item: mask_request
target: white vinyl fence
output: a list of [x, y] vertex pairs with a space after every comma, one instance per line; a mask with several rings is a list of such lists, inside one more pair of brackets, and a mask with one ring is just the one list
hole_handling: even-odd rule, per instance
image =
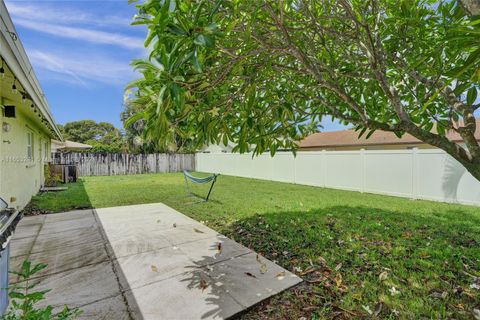
[[413, 150], [351, 151], [334, 151], [300, 152], [294, 157], [291, 152], [278, 152], [273, 158], [266, 154], [251, 158], [251, 154], [213, 153], [197, 153], [196, 171], [219, 173], [228, 175], [308, 185], [412, 198], [480, 205], [480, 182], [475, 179], [455, 160], [442, 151], [433, 149], [423, 150], [411, 149]]

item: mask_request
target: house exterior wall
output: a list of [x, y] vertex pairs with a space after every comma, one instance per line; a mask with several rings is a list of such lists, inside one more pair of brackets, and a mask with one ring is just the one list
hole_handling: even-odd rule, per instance
[[[62, 140], [61, 134], [56, 126], [55, 121], [51, 113], [44, 93], [37, 78], [3, 0], [0, 2], [0, 55], [3, 68], [0, 80], [0, 196], [13, 208], [22, 209], [30, 200], [32, 195], [36, 194], [44, 182], [44, 166], [50, 156], [46, 149], [50, 150], [50, 139], [54, 138]], [[16, 114], [14, 118], [5, 117], [4, 110], [5, 105], [15, 106]], [[32, 158], [28, 157], [27, 145], [29, 139], [27, 135], [29, 131], [33, 137]]]
[[[44, 166], [49, 161], [50, 155], [50, 136], [38, 124], [28, 117], [26, 113], [22, 112], [22, 106], [17, 106], [16, 111], [16, 118], [6, 118], [3, 111], [3, 107], [0, 103], [0, 126], [0, 168], [0, 195], [11, 207], [19, 209], [23, 208], [30, 200], [32, 196], [36, 194], [44, 183]], [[33, 134], [32, 158], [28, 159], [28, 138], [27, 133]], [[8, 131], [4, 128], [8, 126]]]

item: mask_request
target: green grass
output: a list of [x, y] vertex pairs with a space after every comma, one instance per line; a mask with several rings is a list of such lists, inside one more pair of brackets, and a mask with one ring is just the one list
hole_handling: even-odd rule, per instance
[[[473, 308], [480, 309], [480, 291], [470, 286], [480, 278], [480, 208], [343, 191], [225, 176], [220, 176], [210, 202], [191, 204], [197, 200], [187, 197], [182, 174], [177, 174], [145, 175], [83, 178], [78, 184], [70, 184], [67, 192], [43, 194], [34, 198], [35, 206], [55, 212], [76, 208], [117, 206], [141, 203], [162, 202], [210, 226], [303, 277], [307, 282], [256, 307], [242, 317], [247, 318], [287, 318], [340, 319], [372, 317], [367, 310], [377, 314], [376, 318], [427, 319], [472, 319]], [[206, 187], [194, 187], [197, 194], [206, 194]]]

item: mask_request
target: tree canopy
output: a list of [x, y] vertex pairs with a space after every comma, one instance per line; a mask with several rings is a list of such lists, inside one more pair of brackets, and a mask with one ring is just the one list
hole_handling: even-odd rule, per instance
[[[260, 0], [146, 1], [137, 5], [139, 11], [133, 24], [146, 24], [149, 32], [144, 46], [151, 48], [149, 59], [133, 61], [133, 65], [144, 76], [130, 85], [132, 102], [144, 105], [145, 109], [131, 117], [129, 122], [145, 120], [145, 134], [165, 144], [176, 136], [191, 137], [200, 144], [232, 141], [236, 144], [235, 151], [274, 152], [279, 148], [295, 148], [295, 142], [317, 129], [326, 115], [354, 125], [361, 136], [379, 130], [392, 131], [400, 137], [406, 132], [425, 142], [444, 150], [456, 159], [480, 181], [480, 147], [475, 137], [476, 127], [475, 114], [480, 107], [477, 98], [480, 80], [480, 20], [468, 14], [457, 1], [407, 0]], [[464, 140], [464, 145], [448, 140], [445, 134], [449, 129], [458, 132]]]
[[81, 120], [67, 123], [63, 125], [58, 126], [63, 135], [64, 139], [87, 144], [92, 145], [91, 152], [104, 153], [119, 153], [125, 150], [125, 145], [122, 132], [109, 123], [105, 122], [100, 122], [98, 123], [92, 120]]
[[[132, 153], [154, 153], [158, 152], [162, 153], [177, 152], [191, 152], [195, 151], [195, 146], [192, 137], [185, 135], [180, 136], [176, 131], [171, 131], [167, 139], [160, 140], [155, 138], [156, 131], [146, 130], [148, 126], [152, 126], [151, 122], [142, 117], [149, 117], [148, 113], [152, 103], [143, 99], [138, 99], [126, 102], [124, 110], [120, 116], [124, 124], [125, 134], [125, 138], [128, 150]], [[142, 83], [136, 82], [138, 86], [146, 86], [151, 80], [145, 79]]]

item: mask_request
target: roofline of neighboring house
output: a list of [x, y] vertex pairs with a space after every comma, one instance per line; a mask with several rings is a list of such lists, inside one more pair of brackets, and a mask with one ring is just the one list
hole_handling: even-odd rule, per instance
[[[370, 143], [366, 142], [362, 143], [338, 144], [324, 145], [302, 146], [298, 144], [299, 149], [304, 149], [325, 148], [346, 147], [355, 147], [372, 146], [393, 145], [410, 145], [429, 144], [418, 139], [418, 141], [398, 141], [398, 142]], [[461, 140], [456, 139], [450, 141], [457, 142], [463, 142], [463, 140]]]
[[[17, 33], [3, 0], [0, 3], [0, 53], [6, 63], [22, 86], [30, 96], [34, 104], [38, 107], [40, 112], [45, 118], [53, 131], [52, 134], [57, 138], [63, 141], [63, 137], [59, 130], [51, 113], [48, 103], [23, 46], [17, 35]], [[15, 41], [13, 35], [17, 38]]]

